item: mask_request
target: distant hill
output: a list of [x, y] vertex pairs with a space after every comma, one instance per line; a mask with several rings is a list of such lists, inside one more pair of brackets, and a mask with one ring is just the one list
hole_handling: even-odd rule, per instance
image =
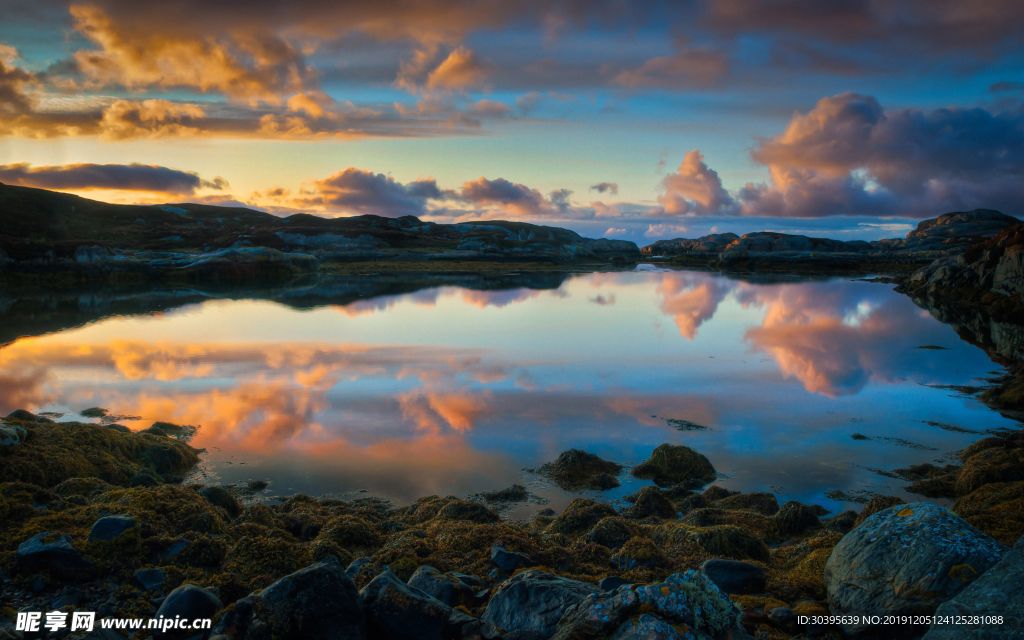
[[215, 252], [219, 250], [263, 247], [284, 252], [310, 253], [322, 260], [349, 258], [383, 259], [392, 254], [451, 254], [451, 259], [537, 259], [567, 261], [582, 257], [606, 260], [640, 258], [639, 248], [632, 242], [585, 238], [568, 229], [501, 220], [454, 224], [438, 224], [410, 216], [392, 218], [370, 215], [330, 218], [301, 213], [282, 218], [251, 209], [187, 203], [155, 205], [116, 205], [46, 190], [0, 184], [0, 251], [14, 261], [73, 258], [82, 246], [113, 250], [181, 252]]

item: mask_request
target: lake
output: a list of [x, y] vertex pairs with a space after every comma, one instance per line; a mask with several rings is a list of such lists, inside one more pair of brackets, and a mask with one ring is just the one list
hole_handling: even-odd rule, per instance
[[[454, 277], [414, 276], [347, 278], [273, 290], [212, 292], [189, 289], [118, 294], [109, 291], [22, 301], [8, 295], [3, 305], [8, 343], [0, 349], [0, 411], [25, 408], [88, 422], [77, 413], [89, 407], [105, 407], [124, 425], [140, 430], [159, 420], [198, 427], [191, 444], [207, 450], [198, 480], [226, 484], [261, 478], [270, 482], [267, 497], [302, 493], [345, 498], [381, 496], [403, 504], [427, 494], [464, 496], [521, 483], [557, 510], [578, 494], [564, 492], [530, 471], [565, 450], [578, 447], [623, 464], [637, 464], [661, 443], [686, 444], [710, 458], [724, 487], [767, 492], [836, 510], [859, 507], [849, 499], [881, 493], [912, 498], [887, 471], [921, 462], [944, 463], [987, 430], [1017, 426], [955, 387], [979, 385], [1002, 368], [889, 284], [845, 279], [756, 281], [642, 265], [634, 270], [584, 274], [538, 273]], [[614, 502], [646, 483], [624, 474], [621, 487], [599, 495]], [[517, 506], [511, 516], [524, 517], [539, 504]]]

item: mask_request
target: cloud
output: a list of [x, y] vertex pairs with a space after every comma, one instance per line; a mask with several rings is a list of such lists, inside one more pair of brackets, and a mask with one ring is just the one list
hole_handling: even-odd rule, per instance
[[701, 215], [727, 213], [736, 208], [733, 199], [723, 187], [717, 172], [709, 168], [699, 150], [695, 150], [687, 153], [677, 171], [666, 175], [662, 182], [666, 193], [658, 198], [665, 214], [672, 215], [696, 214]]
[[729, 72], [729, 63], [722, 53], [699, 48], [682, 50], [670, 56], [652, 58], [637, 68], [620, 72], [612, 80], [613, 84], [629, 88], [664, 88], [677, 89], [706, 88], [717, 85]]
[[265, 33], [257, 34], [235, 31], [232, 37], [199, 39], [165, 32], [135, 31], [118, 24], [104, 11], [93, 5], [72, 5], [70, 9], [75, 28], [99, 48], [76, 51], [73, 58], [79, 72], [91, 86], [122, 86], [132, 91], [154, 87], [194, 89], [204, 93], [214, 91], [237, 99], [278, 101], [281, 94], [300, 91], [309, 83], [311, 76], [300, 53], [284, 40]]
[[471, 204], [479, 206], [495, 206], [524, 215], [532, 215], [541, 211], [548, 203], [542, 194], [537, 190], [518, 183], [513, 183], [503, 178], [491, 180], [481, 177], [476, 180], [464, 183], [461, 192], [461, 198]]
[[590, 190], [593, 190], [603, 194], [603, 193], [608, 192], [612, 195], [618, 195], [618, 187], [617, 183], [606, 182], [602, 182], [597, 184], [590, 187]]
[[627, 229], [621, 228], [610, 227], [605, 231], [604, 235], [607, 236], [623, 235], [627, 233]]
[[206, 188], [220, 190], [228, 185], [222, 178], [216, 178], [212, 181], [202, 180], [198, 174], [154, 165], [132, 164], [125, 165], [111, 164], [76, 164], [32, 167], [29, 163], [0, 165], [0, 182], [13, 185], [56, 190], [81, 190], [100, 189], [193, 195], [197, 189]]
[[422, 215], [428, 199], [441, 199], [443, 195], [433, 179], [423, 179], [403, 184], [386, 175], [353, 167], [349, 167], [324, 179], [315, 181], [309, 189], [295, 200], [298, 206], [321, 207], [334, 212], [354, 214], [369, 214], [390, 217], [398, 217], [406, 215]]
[[473, 51], [460, 46], [452, 51], [444, 61], [428, 75], [426, 85], [428, 89], [455, 90], [462, 90], [479, 87], [484, 83], [490, 71], [489, 66], [484, 64]]
[[649, 224], [648, 229], [644, 232], [644, 236], [648, 238], [660, 238], [668, 236], [678, 237], [679, 235], [688, 231], [688, 227], [683, 225], [668, 223], [661, 223], [657, 224]]
[[0, 117], [23, 114], [29, 111], [31, 107], [29, 98], [25, 92], [27, 85], [34, 81], [34, 77], [24, 70], [11, 64], [14, 58], [9, 55], [0, 57]]
[[941, 108], [930, 111], [908, 108], [887, 111], [872, 96], [848, 93], [822, 98], [808, 114], [795, 114], [782, 134], [758, 142], [751, 153], [754, 160], [768, 167], [772, 185], [748, 185], [740, 194], [745, 214], [805, 217], [845, 214], [932, 216], [938, 212], [985, 207], [1018, 211], [1024, 204], [1024, 186], [1018, 178], [1024, 171], [1024, 111], [992, 113], [983, 109]]

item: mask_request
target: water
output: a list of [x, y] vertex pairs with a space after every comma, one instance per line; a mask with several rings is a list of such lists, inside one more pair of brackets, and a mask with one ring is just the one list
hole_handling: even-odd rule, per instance
[[[0, 411], [23, 407], [84, 421], [76, 412], [95, 405], [132, 418], [121, 423], [138, 430], [158, 420], [199, 426], [193, 445], [207, 449], [202, 470], [206, 483], [269, 479], [268, 495], [384, 496], [401, 503], [429, 494], [465, 496], [522, 482], [557, 509], [573, 498], [529, 471], [574, 446], [627, 465], [641, 462], [661, 443], [687, 444], [708, 456], [728, 488], [765, 491], [836, 510], [858, 505], [827, 498], [829, 490], [903, 495], [903, 482], [878, 473], [921, 462], [943, 463], [986, 430], [1017, 426], [965, 394], [935, 385], [972, 385], [1000, 370], [984, 353], [885, 283], [843, 280], [752, 283], [704, 273], [671, 271], [644, 266], [628, 272], [481, 277], [447, 278], [364, 278], [290, 289], [212, 295], [194, 290], [32, 302], [7, 300], [5, 324], [15, 335], [86, 324], [11, 342], [0, 349]], [[647, 483], [622, 475], [623, 487], [599, 495], [613, 501]], [[709, 428], [681, 431], [678, 420]], [[519, 517], [538, 506], [518, 507]]]

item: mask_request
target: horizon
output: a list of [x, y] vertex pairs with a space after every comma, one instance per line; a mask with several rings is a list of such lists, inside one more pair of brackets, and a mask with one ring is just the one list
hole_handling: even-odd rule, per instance
[[808, 7], [751, 0], [720, 0], [683, 6], [663, 3], [473, 3], [439, 0], [422, 5], [305, 2], [283, 9], [271, 1], [241, 8], [232, 1], [177, 0], [152, 7], [112, 0], [85, 2], [15, 0], [0, 28], [0, 182], [56, 190], [119, 204], [194, 203], [242, 206], [279, 215], [301, 212], [324, 216], [409, 215], [440, 223], [501, 219], [569, 228], [587, 237], [631, 240], [642, 246], [663, 239], [768, 230], [809, 236], [867, 240], [905, 236], [921, 219], [984, 207], [1020, 218], [1024, 209], [1024, 9], [1012, 3], [997, 10], [906, 1], [891, 9], [858, 2]]

